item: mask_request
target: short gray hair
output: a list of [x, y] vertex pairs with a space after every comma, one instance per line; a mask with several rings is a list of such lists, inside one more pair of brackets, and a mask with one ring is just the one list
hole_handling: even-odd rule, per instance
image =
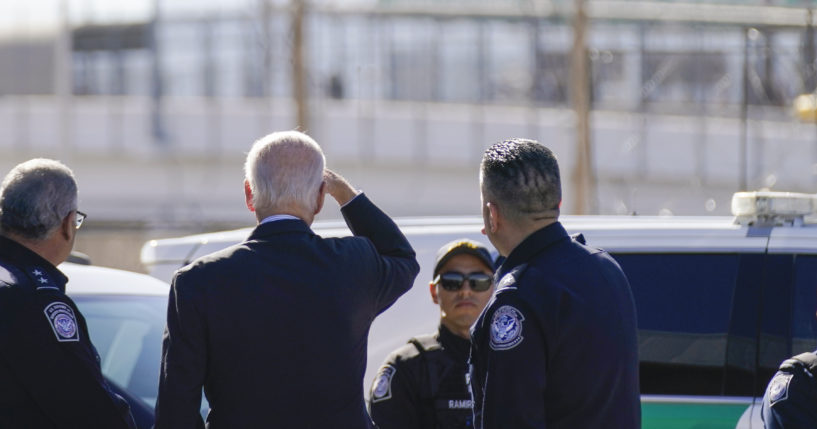
[[0, 187], [0, 232], [17, 234], [31, 240], [43, 240], [56, 230], [70, 212], [77, 209], [77, 183], [71, 170], [59, 161], [37, 158], [18, 164], [6, 175]]
[[309, 135], [296, 131], [284, 131], [272, 133], [256, 141], [248, 154], [245, 165], [245, 178], [249, 182], [253, 197], [252, 203], [257, 212], [270, 212], [278, 208], [290, 205], [294, 205], [311, 210], [317, 209], [317, 193], [323, 181], [323, 174], [325, 166], [325, 157], [319, 145]]
[[561, 199], [561, 184], [559, 166], [553, 152], [535, 140], [515, 138], [496, 143], [485, 151], [480, 168], [480, 179], [482, 191], [488, 199], [497, 203], [502, 207], [509, 218], [517, 220], [525, 219], [558, 218]]

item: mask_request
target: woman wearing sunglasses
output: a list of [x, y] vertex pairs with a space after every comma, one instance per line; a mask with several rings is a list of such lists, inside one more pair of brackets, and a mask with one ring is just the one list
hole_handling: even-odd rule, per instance
[[440, 307], [441, 320], [438, 333], [414, 337], [404, 346], [390, 354], [376, 376], [370, 394], [370, 414], [380, 429], [428, 429], [473, 428], [471, 399], [466, 379], [470, 342], [470, 328], [491, 297], [493, 290], [493, 262], [489, 250], [478, 242], [462, 239], [445, 244], [438, 252], [430, 288], [431, 300]]

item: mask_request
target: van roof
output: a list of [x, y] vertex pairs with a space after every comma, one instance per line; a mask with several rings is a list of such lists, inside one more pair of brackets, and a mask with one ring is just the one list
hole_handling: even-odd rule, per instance
[[[561, 222], [570, 233], [583, 233], [590, 245], [618, 253], [671, 252], [762, 253], [768, 251], [772, 253], [793, 252], [817, 253], [817, 225], [805, 224], [798, 226], [753, 226], [736, 224], [733, 217], [721, 216], [568, 216], [559, 217]], [[253, 229], [249, 227], [235, 230], [191, 235], [150, 241], [143, 246], [141, 256], [142, 263], [148, 265], [170, 261], [191, 261], [197, 257], [245, 240]], [[451, 235], [486, 240], [480, 233], [483, 223], [480, 217], [413, 217], [394, 219], [409, 239], [416, 235]], [[314, 222], [313, 227], [314, 231], [325, 237], [350, 235], [350, 231], [342, 220]]]
[[69, 263], [60, 264], [59, 269], [70, 278], [65, 291], [69, 296], [80, 295], [147, 295], [167, 297], [169, 290], [168, 284], [149, 275], [109, 268]]

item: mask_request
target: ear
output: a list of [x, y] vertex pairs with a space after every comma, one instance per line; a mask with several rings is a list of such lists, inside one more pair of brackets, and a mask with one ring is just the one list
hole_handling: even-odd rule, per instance
[[429, 289], [433, 303], [435, 304], [439, 304], [438, 296], [436, 288], [436, 286], [433, 282], [429, 282]]
[[251, 188], [248, 180], [245, 180], [244, 183], [245, 203], [250, 212], [255, 212], [255, 210], [252, 200], [253, 202], [253, 196]]
[[326, 183], [324, 180], [319, 187], [319, 192], [317, 198], [318, 198], [316, 206], [316, 208], [313, 214], [316, 215], [321, 211], [325, 201], [326, 189]]
[[74, 220], [75, 212], [73, 211], [66, 216], [65, 216], [60, 225], [59, 232], [63, 237], [66, 240], [70, 241], [72, 237], [76, 230], [74, 224]]
[[488, 217], [490, 232], [495, 233], [499, 228], [499, 227], [502, 222], [501, 215], [497, 205], [495, 203], [489, 202], [486, 205], [488, 209]]

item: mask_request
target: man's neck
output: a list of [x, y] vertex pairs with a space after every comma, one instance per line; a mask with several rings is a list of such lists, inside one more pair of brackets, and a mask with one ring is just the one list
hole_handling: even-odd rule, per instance
[[304, 221], [307, 225], [311, 225], [314, 220], [314, 214], [309, 214], [308, 210], [304, 210], [292, 208], [285, 208], [281, 209], [274, 209], [264, 213], [256, 212], [256, 217], [258, 224], [268, 217], [276, 215], [288, 215], [293, 216]]
[[520, 244], [529, 236], [535, 232], [552, 224], [557, 222], [558, 218], [549, 218], [530, 222], [523, 225], [509, 225], [507, 232], [501, 245], [502, 249], [498, 249], [502, 255], [506, 257]]
[[470, 341], [470, 326], [455, 326], [449, 321], [444, 318], [441, 319], [441, 324], [446, 328], [452, 333], [457, 336], [465, 339]]
[[49, 262], [53, 265], [56, 266], [63, 262], [57, 248], [52, 241], [56, 234], [52, 234], [47, 238], [43, 240], [32, 240], [17, 234], [7, 232], [2, 234], [5, 237], [16, 242], [21, 245], [27, 248]]

